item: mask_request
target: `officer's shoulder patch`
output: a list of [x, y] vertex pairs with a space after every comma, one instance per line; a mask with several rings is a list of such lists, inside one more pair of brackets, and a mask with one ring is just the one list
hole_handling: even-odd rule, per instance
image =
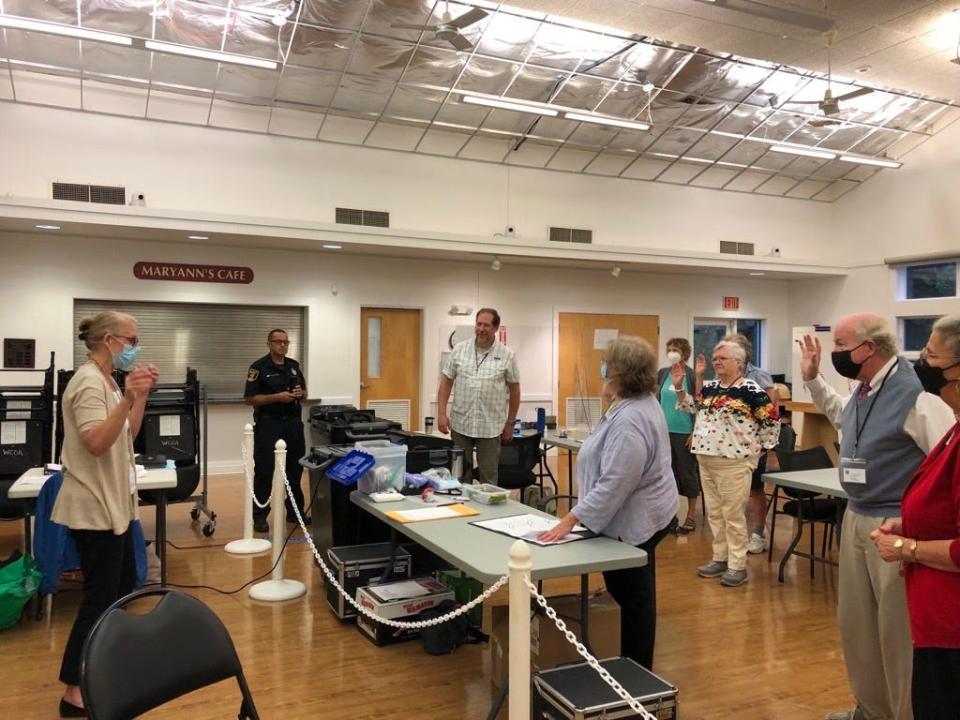
[[248, 370], [247, 382], [252, 382], [256, 380], [259, 376], [259, 370], [253, 367]]

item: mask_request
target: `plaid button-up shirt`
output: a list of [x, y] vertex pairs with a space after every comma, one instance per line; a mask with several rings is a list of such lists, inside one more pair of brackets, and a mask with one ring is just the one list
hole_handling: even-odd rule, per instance
[[519, 373], [514, 352], [496, 340], [487, 352], [477, 350], [475, 339], [457, 343], [442, 369], [443, 374], [454, 382], [452, 408], [450, 412], [451, 427], [460, 434], [477, 438], [488, 438], [500, 435], [505, 425], [508, 411], [508, 384], [519, 383]]

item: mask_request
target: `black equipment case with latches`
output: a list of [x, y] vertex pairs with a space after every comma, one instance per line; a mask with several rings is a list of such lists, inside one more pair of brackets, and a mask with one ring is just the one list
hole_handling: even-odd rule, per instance
[[[358, 587], [378, 584], [384, 572], [390, 562], [390, 542], [328, 548], [327, 559], [330, 568], [343, 588], [355, 600]], [[331, 583], [327, 582], [327, 600], [334, 614], [341, 620], [348, 620], [357, 617], [357, 611]], [[410, 554], [398, 545], [390, 574], [386, 581], [391, 581], [412, 577], [412, 567]]]

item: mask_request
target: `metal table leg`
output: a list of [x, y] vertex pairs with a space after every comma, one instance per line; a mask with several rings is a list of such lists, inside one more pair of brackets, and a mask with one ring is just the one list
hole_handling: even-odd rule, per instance
[[166, 554], [166, 490], [161, 488], [156, 506], [156, 535], [159, 552], [160, 566], [160, 587], [166, 586], [167, 571]]

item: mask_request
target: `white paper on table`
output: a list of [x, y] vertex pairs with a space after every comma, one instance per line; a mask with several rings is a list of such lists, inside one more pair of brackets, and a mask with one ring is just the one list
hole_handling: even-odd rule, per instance
[[22, 421], [5, 421], [0, 423], [0, 445], [17, 445], [26, 443], [26, 422]]
[[535, 542], [546, 545], [561, 544], [582, 539], [573, 533], [584, 532], [588, 530], [585, 526], [577, 524], [567, 536], [556, 541], [546, 542], [537, 539], [540, 534], [551, 529], [559, 522], [559, 518], [547, 517], [531, 514], [520, 515], [477, 521], [471, 523], [482, 528], [505, 534], [514, 537]]
[[407, 599], [431, 594], [430, 590], [414, 580], [406, 580], [372, 587], [371, 590], [380, 598], [384, 601]]
[[425, 506], [425, 507], [413, 510], [393, 511], [393, 514], [408, 522], [427, 520], [450, 518], [460, 517], [463, 515], [455, 511], [444, 506], [434, 506], [436, 507]]
[[180, 415], [160, 415], [159, 434], [161, 437], [180, 436]]
[[31, 416], [31, 400], [8, 400], [6, 404], [6, 416], [8, 420], [15, 420], [19, 419], [28, 420]]
[[607, 350], [609, 343], [619, 338], [619, 329], [598, 329], [600, 328], [594, 330], [594, 336], [593, 349], [598, 350]]

